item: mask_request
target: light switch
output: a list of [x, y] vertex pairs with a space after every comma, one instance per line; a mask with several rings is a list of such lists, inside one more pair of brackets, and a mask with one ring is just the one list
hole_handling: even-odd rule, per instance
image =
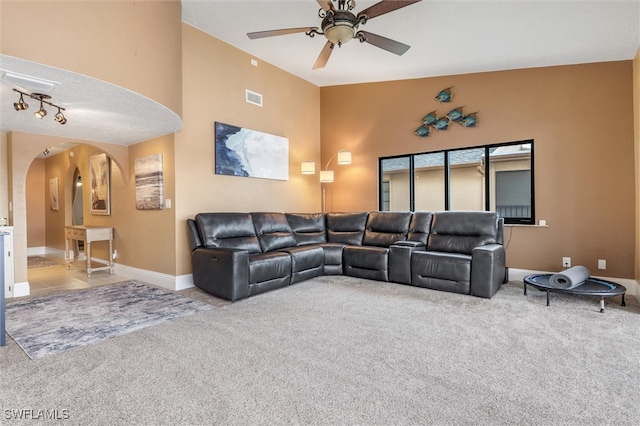
[[171, 207], [171, 199], [166, 199], [164, 205], [165, 203], [165, 208], [170, 209]]

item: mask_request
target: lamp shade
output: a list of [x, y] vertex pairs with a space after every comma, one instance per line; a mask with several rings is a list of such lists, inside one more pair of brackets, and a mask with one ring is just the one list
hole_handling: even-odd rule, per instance
[[304, 174], [315, 174], [315, 162], [311, 161], [306, 161], [301, 163], [301, 173]]
[[325, 183], [329, 183], [334, 181], [334, 171], [332, 170], [324, 170], [320, 171], [320, 182]]
[[351, 164], [352, 162], [352, 157], [351, 152], [347, 151], [339, 151], [337, 155], [337, 160], [338, 164], [344, 165], [347, 164]]

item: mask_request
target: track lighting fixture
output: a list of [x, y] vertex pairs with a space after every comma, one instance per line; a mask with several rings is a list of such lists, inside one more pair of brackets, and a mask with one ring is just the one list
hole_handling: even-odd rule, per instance
[[35, 100], [40, 102], [40, 109], [33, 114], [39, 119], [43, 119], [47, 114], [47, 112], [44, 108], [44, 103], [58, 109], [58, 112], [54, 116], [55, 121], [62, 125], [66, 124], [67, 120], [62, 111], [65, 111], [65, 108], [59, 106], [47, 100], [51, 99], [51, 96], [39, 93], [27, 93], [14, 88], [13, 91], [20, 93], [19, 101], [14, 103], [14, 107], [16, 111], [22, 111], [28, 109], [29, 105], [24, 100], [23, 96], [27, 96]]

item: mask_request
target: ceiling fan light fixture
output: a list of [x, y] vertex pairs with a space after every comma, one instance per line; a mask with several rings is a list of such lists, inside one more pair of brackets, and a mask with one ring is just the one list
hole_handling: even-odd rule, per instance
[[330, 11], [323, 20], [322, 25], [322, 29], [325, 36], [331, 43], [340, 46], [354, 38], [357, 31], [358, 23], [358, 18], [351, 12], [343, 10], [337, 10], [333, 11]]

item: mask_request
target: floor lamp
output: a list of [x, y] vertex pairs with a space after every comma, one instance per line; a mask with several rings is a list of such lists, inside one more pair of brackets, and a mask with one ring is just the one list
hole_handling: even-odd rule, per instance
[[329, 166], [332, 160], [337, 157], [337, 163], [340, 165], [346, 165], [352, 163], [352, 156], [350, 151], [340, 150], [329, 159], [325, 166], [324, 170], [320, 170], [320, 180], [322, 187], [322, 213], [326, 213], [326, 183], [330, 183], [334, 182], [334, 170], [329, 170]]

